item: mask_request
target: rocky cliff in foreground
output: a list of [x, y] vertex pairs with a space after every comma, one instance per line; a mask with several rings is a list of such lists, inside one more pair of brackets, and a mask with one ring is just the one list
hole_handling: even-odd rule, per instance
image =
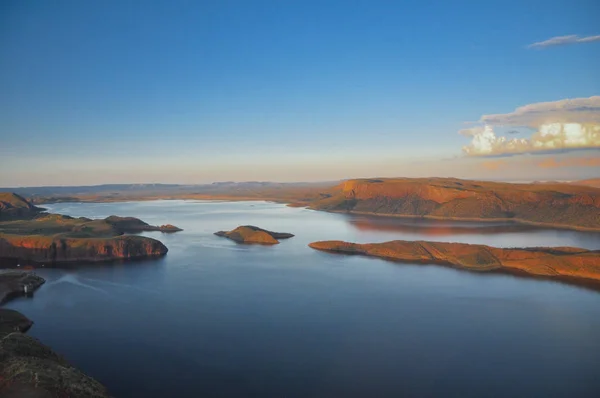
[[[8, 309], [0, 308], [0, 396], [8, 398], [60, 398], [64, 397], [81, 398], [103, 398], [109, 396], [104, 386], [71, 365], [62, 357], [36, 339], [24, 334], [34, 323], [28, 318], [16, 311]], [[25, 285], [34, 290], [44, 283], [44, 279], [32, 273], [17, 271], [0, 271], [0, 292], [4, 298], [14, 297], [22, 293]]]
[[518, 184], [463, 180], [448, 178], [428, 178], [416, 179], [398, 178], [396, 179], [363, 179], [349, 180], [332, 189], [326, 198], [311, 203], [310, 207], [317, 210], [360, 213], [381, 215], [466, 220], [506, 220], [546, 226], [587, 230], [600, 230], [600, 189], [595, 187], [561, 184]]
[[327, 241], [313, 242], [309, 246], [314, 249], [336, 253], [349, 254], [357, 254], [410, 263], [425, 263], [447, 265], [475, 271], [515, 270], [534, 275], [550, 277], [557, 277], [562, 276], [600, 280], [600, 251], [592, 251], [573, 247], [500, 248], [471, 244], [397, 240], [383, 243], [365, 244], [359, 244], [340, 241]]

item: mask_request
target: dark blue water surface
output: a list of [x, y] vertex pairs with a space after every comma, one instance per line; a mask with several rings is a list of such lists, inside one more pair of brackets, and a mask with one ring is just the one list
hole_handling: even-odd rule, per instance
[[[146, 233], [168, 245], [169, 255], [159, 260], [88, 266], [71, 269], [45, 269], [38, 271], [48, 282], [32, 298], [13, 301], [8, 305], [36, 321], [30, 333], [55, 349], [87, 373], [104, 383], [115, 397], [418, 397], [589, 397], [600, 396], [600, 292], [558, 282], [505, 275], [472, 273], [438, 266], [396, 264], [377, 259], [321, 253], [307, 247], [309, 241], [336, 239], [367, 243], [399, 239], [419, 239], [491, 244], [497, 246], [575, 246], [600, 249], [599, 234], [529, 228], [507, 224], [461, 223], [361, 217], [326, 213], [262, 202], [155, 201], [100, 204], [56, 204], [47, 206], [50, 211], [74, 216], [105, 217], [113, 214], [138, 217], [152, 224], [173, 223], [185, 230], [177, 234]], [[296, 233], [296, 237], [271, 247], [241, 245], [213, 235], [216, 230], [231, 229], [241, 224], [253, 224], [270, 230]]]

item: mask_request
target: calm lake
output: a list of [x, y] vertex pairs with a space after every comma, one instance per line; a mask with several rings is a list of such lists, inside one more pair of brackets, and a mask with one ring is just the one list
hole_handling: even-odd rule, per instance
[[[71, 269], [41, 269], [38, 273], [48, 280], [31, 299], [19, 299], [8, 304], [36, 322], [29, 333], [42, 340], [90, 375], [104, 383], [115, 397], [449, 397], [600, 397], [600, 292], [559, 282], [497, 274], [478, 274], [432, 265], [408, 265], [355, 256], [343, 256], [314, 251], [306, 246], [311, 241], [337, 239], [363, 243], [402, 239], [417, 239], [488, 244], [496, 246], [575, 246], [600, 250], [600, 234], [532, 228], [501, 223], [485, 224], [378, 218], [325, 213], [264, 202], [155, 201], [95, 204], [65, 203], [44, 206], [52, 212], [94, 218], [116, 215], [138, 217], [151, 224], [171, 223], [185, 230], [175, 234], [145, 233], [164, 242], [170, 252], [162, 259], [119, 264], [94, 265]], [[297, 236], [272, 247], [240, 245], [212, 234], [216, 231], [232, 229], [245, 223], [276, 231], [293, 233]]]

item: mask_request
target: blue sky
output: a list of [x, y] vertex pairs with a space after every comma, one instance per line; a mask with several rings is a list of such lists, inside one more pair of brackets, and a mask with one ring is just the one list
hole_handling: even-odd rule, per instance
[[[366, 176], [418, 176], [451, 174], [459, 177], [486, 178], [472, 173], [477, 160], [465, 159], [461, 149], [470, 139], [456, 133], [481, 115], [513, 112], [517, 106], [600, 94], [600, 41], [535, 49], [530, 44], [563, 35], [599, 36], [600, 3], [593, 1], [267, 1], [3, 1], [0, 8], [0, 186], [92, 184], [116, 182], [164, 182], [197, 183], [225, 180], [311, 181]], [[579, 167], [563, 171], [565, 178], [598, 176], [598, 168]], [[577, 156], [599, 157], [597, 146]], [[499, 172], [493, 178], [514, 178]]]

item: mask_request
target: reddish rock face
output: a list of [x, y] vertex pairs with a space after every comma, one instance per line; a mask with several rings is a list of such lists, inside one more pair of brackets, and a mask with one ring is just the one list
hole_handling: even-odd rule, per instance
[[337, 187], [331, 197], [314, 202], [311, 207], [318, 210], [341, 211], [387, 215], [473, 220], [505, 219], [528, 223], [579, 229], [600, 230], [600, 189], [592, 187], [579, 186], [564, 184], [516, 184], [485, 182], [451, 179], [433, 178], [429, 179], [362, 179], [346, 181]]
[[404, 241], [399, 240], [382, 243], [372, 244], [358, 244], [340, 241], [323, 241], [310, 243], [310, 247], [319, 250], [337, 253], [364, 255], [405, 262], [418, 263], [433, 263], [447, 265], [479, 271], [487, 271], [501, 269], [510, 269], [519, 270], [533, 275], [548, 276], [565, 276], [600, 280], [600, 251], [592, 251], [584, 249], [567, 247], [545, 248], [497, 248], [484, 245], [419, 241]]
[[160, 241], [150, 238], [138, 236], [120, 236], [109, 238], [56, 238], [49, 236], [24, 236], [0, 234], [0, 251], [3, 257], [12, 257], [37, 262], [47, 262], [102, 261], [117, 259], [127, 259], [160, 256], [166, 254], [168, 250]]

